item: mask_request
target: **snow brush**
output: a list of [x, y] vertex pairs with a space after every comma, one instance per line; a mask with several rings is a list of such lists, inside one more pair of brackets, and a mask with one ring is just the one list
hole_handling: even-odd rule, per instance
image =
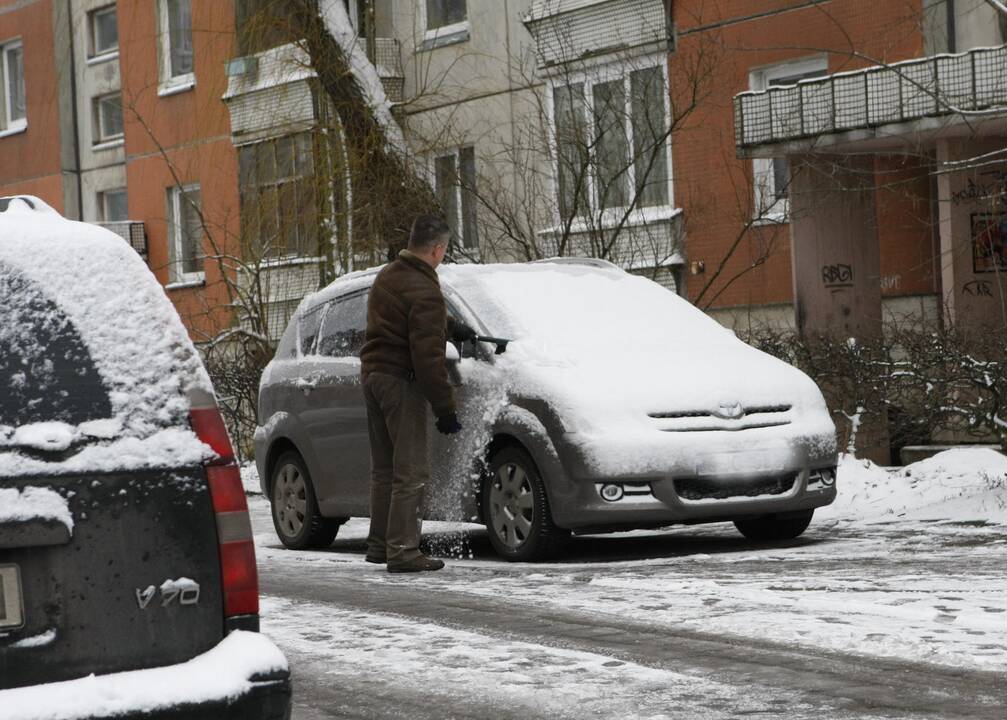
[[506, 352], [510, 340], [500, 338], [485, 336], [475, 336], [477, 341], [490, 343], [496, 345], [495, 355], [500, 355]]

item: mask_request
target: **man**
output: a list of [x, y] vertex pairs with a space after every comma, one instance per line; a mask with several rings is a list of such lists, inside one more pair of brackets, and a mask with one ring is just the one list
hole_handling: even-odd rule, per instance
[[413, 222], [407, 249], [379, 273], [370, 292], [366, 335], [361, 354], [361, 371], [367, 410], [372, 465], [371, 480], [371, 521], [366, 561], [386, 564], [389, 572], [433, 571], [445, 567], [441, 560], [425, 557], [419, 550], [425, 485], [429, 477], [428, 424], [428, 404], [433, 410], [438, 431], [449, 436], [460, 431], [453, 389], [449, 382], [444, 355], [449, 333], [457, 342], [475, 338], [475, 331], [448, 318], [436, 270], [444, 258], [450, 239], [450, 229], [441, 218], [423, 214]]

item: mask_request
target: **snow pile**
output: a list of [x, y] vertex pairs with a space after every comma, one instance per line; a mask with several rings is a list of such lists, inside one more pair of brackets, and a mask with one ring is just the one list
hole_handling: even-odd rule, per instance
[[67, 459], [59, 461], [48, 461], [16, 453], [0, 453], [0, 476], [51, 475], [94, 472], [136, 471], [189, 466], [201, 464], [215, 457], [213, 450], [199, 439], [191, 430], [176, 428], [167, 428], [144, 438], [124, 437], [109, 443], [88, 446]]
[[68, 449], [78, 442], [94, 439], [114, 439], [123, 429], [116, 419], [107, 419], [84, 422], [76, 426], [61, 421], [50, 421], [24, 424], [17, 427], [0, 426], [0, 447], [10, 446], [60, 452]]
[[0, 488], [0, 524], [18, 522], [43, 521], [51, 521], [63, 524], [71, 534], [75, 525], [67, 500], [52, 489], [37, 487], [26, 487], [21, 490], [14, 488]]
[[[97, 226], [65, 220], [34, 197], [35, 210], [16, 200], [0, 216], [0, 287], [10, 299], [0, 310], [0, 344], [20, 356], [11, 361], [31, 370], [26, 376], [52, 380], [52, 387], [24, 388], [26, 372], [13, 372], [10, 378], [1, 378], [25, 399], [13, 401], [14, 418], [0, 417], [0, 445], [20, 445], [43, 450], [65, 450], [82, 439], [104, 440], [115, 436], [136, 441], [151, 437], [167, 428], [188, 428], [189, 394], [213, 395], [211, 383], [172, 304], [138, 254], [119, 237]], [[67, 423], [37, 422], [67, 418], [34, 418], [24, 421], [32, 404], [60, 395], [84, 398], [87, 391], [90, 414]], [[75, 355], [68, 368], [82, 375], [93, 365], [99, 379], [89, 384], [60, 371], [62, 345], [50, 349], [35, 339], [35, 334], [61, 339]], [[196, 446], [186, 434], [177, 433], [179, 460], [193, 456]], [[6, 475], [24, 460], [16, 456], [2, 456], [0, 475]], [[168, 466], [174, 463], [163, 435], [157, 445]], [[12, 429], [10, 423], [26, 425]]]
[[[798, 370], [751, 347], [689, 303], [655, 283], [616, 268], [556, 263], [442, 267], [441, 278], [474, 308], [487, 332], [514, 340], [497, 362], [514, 384], [513, 394], [544, 397], [558, 410], [565, 428], [582, 448], [590, 464], [604, 474], [627, 474], [669, 470], [669, 458], [696, 457], [701, 448], [730, 453], [749, 449], [753, 441], [763, 447], [776, 448], [785, 461], [796, 444], [812, 455], [825, 456], [834, 452], [834, 428], [819, 390], [813, 381]], [[714, 413], [722, 403], [752, 407], [791, 405], [784, 426], [736, 432], [662, 432], [660, 423], [648, 415], [674, 413]]]
[[249, 678], [287, 670], [287, 662], [283, 655], [269, 639], [259, 633], [238, 632], [230, 634], [215, 648], [185, 663], [166, 667], [100, 676], [91, 676], [77, 680], [0, 691], [0, 715], [6, 720], [72, 720], [94, 716], [107, 717], [128, 713], [161, 711], [183, 704], [193, 704], [236, 699], [249, 692], [254, 685]]
[[258, 469], [254, 462], [249, 462], [240, 466], [240, 474], [244, 490], [247, 495], [261, 495], [262, 491]]
[[817, 511], [820, 518], [833, 517], [849, 520], [948, 520], [985, 522], [1007, 524], [1007, 457], [993, 450], [985, 448], [960, 448], [939, 453], [933, 457], [896, 470], [886, 470], [866, 460], [859, 460], [848, 454], [841, 457], [837, 485], [838, 494], [835, 504]]

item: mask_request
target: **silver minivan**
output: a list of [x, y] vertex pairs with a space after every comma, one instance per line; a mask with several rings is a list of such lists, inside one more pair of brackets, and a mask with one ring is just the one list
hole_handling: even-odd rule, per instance
[[[432, 476], [427, 492], [427, 519], [483, 523], [496, 551], [507, 560], [531, 561], [552, 555], [567, 535], [729, 520], [750, 540], [794, 539], [808, 527], [815, 509], [835, 500], [836, 432], [820, 390], [804, 373], [741, 342], [734, 334], [661, 285], [598, 260], [559, 259], [525, 264], [442, 266], [439, 273], [449, 312], [487, 336], [508, 338], [506, 345], [475, 341], [448, 348], [449, 373], [456, 387], [463, 433], [448, 438], [432, 432]], [[293, 549], [328, 546], [346, 518], [369, 515], [369, 446], [358, 356], [365, 332], [367, 297], [377, 269], [342, 277], [300, 304], [262, 378], [255, 450], [263, 491], [271, 501], [275, 528], [282, 542]]]

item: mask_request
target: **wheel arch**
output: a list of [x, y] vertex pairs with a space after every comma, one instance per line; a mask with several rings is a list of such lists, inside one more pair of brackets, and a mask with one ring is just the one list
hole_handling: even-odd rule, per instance
[[271, 497], [272, 492], [273, 474], [276, 467], [276, 463], [283, 454], [289, 451], [297, 452], [304, 463], [304, 455], [293, 441], [284, 435], [275, 439], [271, 444], [268, 450], [265, 462], [266, 476], [262, 481], [267, 498]]

